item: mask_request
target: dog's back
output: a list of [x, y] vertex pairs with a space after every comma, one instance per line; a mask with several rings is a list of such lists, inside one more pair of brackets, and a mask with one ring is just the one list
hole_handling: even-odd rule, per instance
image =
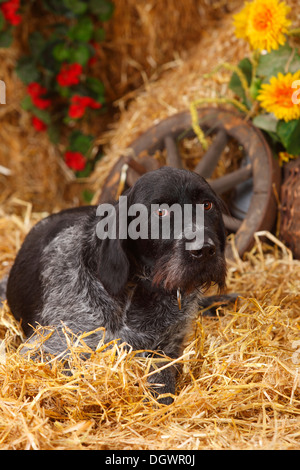
[[41, 310], [42, 295], [41, 276], [40, 278], [41, 269], [40, 264], [44, 250], [55, 237], [66, 229], [74, 225], [79, 226], [83, 225], [89, 215], [96, 212], [96, 207], [91, 206], [83, 207], [66, 210], [48, 217], [36, 224], [27, 236], [16, 258], [8, 279], [6, 295], [8, 303], [13, 314], [17, 320], [22, 320], [22, 325], [26, 335], [32, 331], [28, 325], [34, 317], [36, 313]]

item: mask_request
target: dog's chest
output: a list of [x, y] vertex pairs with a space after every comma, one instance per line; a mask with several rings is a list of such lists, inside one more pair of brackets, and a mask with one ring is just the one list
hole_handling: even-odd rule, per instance
[[132, 342], [136, 342], [135, 347], [146, 348], [152, 348], [162, 343], [171, 344], [174, 340], [178, 342], [182, 341], [190, 324], [197, 312], [197, 303], [194, 297], [190, 296], [182, 301], [181, 310], [179, 307], [176, 296], [150, 291], [139, 286], [129, 289], [127, 300], [124, 309], [124, 326]]

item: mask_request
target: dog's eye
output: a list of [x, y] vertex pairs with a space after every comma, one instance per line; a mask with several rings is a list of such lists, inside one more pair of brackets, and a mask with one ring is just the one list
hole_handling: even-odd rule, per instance
[[212, 202], [208, 201], [204, 201], [203, 206], [204, 204], [204, 210], [206, 211], [210, 211], [213, 206]]
[[163, 208], [160, 208], [156, 210], [155, 213], [155, 214], [161, 218], [164, 217], [168, 216], [169, 214], [168, 210]]

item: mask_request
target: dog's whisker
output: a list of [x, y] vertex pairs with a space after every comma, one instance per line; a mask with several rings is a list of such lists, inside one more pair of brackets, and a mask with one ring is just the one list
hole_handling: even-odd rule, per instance
[[177, 288], [177, 299], [179, 310], [181, 310], [181, 293], [180, 288]]

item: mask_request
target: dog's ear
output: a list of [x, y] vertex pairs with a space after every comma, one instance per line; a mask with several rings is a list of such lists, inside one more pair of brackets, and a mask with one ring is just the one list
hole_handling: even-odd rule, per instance
[[100, 258], [98, 262], [98, 277], [105, 288], [110, 295], [115, 296], [122, 292], [128, 280], [130, 265], [124, 245], [125, 240], [114, 239], [116, 240], [107, 239], [102, 241], [100, 252]]
[[[130, 267], [130, 263], [127, 254], [127, 239], [119, 239], [119, 204], [117, 204], [114, 209], [113, 213], [108, 217], [108, 223], [112, 229], [107, 237], [101, 241], [97, 271], [99, 279], [109, 294], [115, 296], [122, 292], [128, 280]], [[127, 230], [127, 213], [125, 222]]]

